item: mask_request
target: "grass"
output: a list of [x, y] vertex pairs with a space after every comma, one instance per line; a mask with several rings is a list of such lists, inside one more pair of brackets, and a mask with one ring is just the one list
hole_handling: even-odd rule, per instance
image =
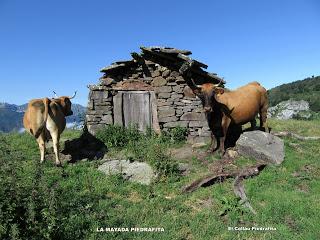
[[[196, 159], [191, 157], [185, 161], [193, 165], [190, 175], [179, 177], [169, 174], [149, 186], [145, 186], [124, 181], [121, 176], [116, 175], [107, 177], [96, 169], [99, 162], [95, 161], [65, 164], [63, 168], [55, 168], [53, 161], [47, 161], [42, 165], [38, 164], [39, 154], [35, 140], [26, 134], [1, 134], [0, 139], [1, 166], [0, 197], [0, 239], [7, 239], [262, 239], [319, 239], [320, 206], [319, 202], [320, 196], [320, 141], [300, 141], [285, 137], [285, 161], [279, 166], [267, 166], [259, 176], [245, 180], [245, 189], [252, 206], [257, 212], [256, 216], [245, 210], [239, 203], [233, 192], [233, 180], [230, 179], [223, 183], [200, 189], [190, 194], [182, 194], [180, 188], [209, 171]], [[158, 149], [166, 165], [175, 160], [163, 150], [184, 145], [167, 139], [163, 139], [153, 136], [140, 138], [135, 144], [126, 143], [121, 147], [114, 146], [110, 152], [116, 157], [119, 152], [125, 156], [130, 156], [135, 160], [156, 161]], [[271, 120], [269, 124], [278, 131], [289, 130], [305, 136], [314, 135], [320, 136], [319, 121], [279, 121]], [[165, 232], [96, 232], [96, 227], [163, 227]], [[228, 231], [228, 227], [242, 227], [250, 227], [255, 226], [276, 228], [276, 231]], [[64, 132], [64, 138], [78, 137], [81, 133], [76, 131]], [[235, 164], [242, 166], [250, 164], [252, 159], [240, 158]], [[210, 163], [216, 160], [212, 157]]]

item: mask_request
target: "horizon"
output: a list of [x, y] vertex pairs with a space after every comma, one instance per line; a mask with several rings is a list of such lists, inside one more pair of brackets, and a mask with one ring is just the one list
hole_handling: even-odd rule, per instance
[[99, 70], [115, 61], [131, 59], [130, 52], [140, 52], [139, 46], [165, 46], [192, 51], [191, 57], [208, 65], [208, 71], [216, 73], [227, 81], [226, 87], [233, 89], [252, 81], [258, 81], [267, 89], [320, 74], [319, 63], [320, 49], [319, 45], [320, 37], [319, 22], [320, 3], [314, 0], [304, 1], [278, 1], [258, 2], [251, 0], [239, 2], [232, 0], [225, 2], [213, 1], [204, 1], [200, 4], [194, 2], [164, 1], [160, 3], [147, 1], [133, 2], [107, 2], [96, 0], [89, 3], [71, 1], [65, 2], [60, 0], [46, 3], [35, 0], [24, 2], [13, 0], [0, 1], [0, 56], [0, 79], [1, 83], [0, 94], [0, 102], [21, 105], [34, 98], [52, 97], [55, 90], [58, 95], [71, 95], [76, 89], [79, 93], [73, 102], [86, 106], [88, 95], [87, 85], [98, 83], [102, 74]]

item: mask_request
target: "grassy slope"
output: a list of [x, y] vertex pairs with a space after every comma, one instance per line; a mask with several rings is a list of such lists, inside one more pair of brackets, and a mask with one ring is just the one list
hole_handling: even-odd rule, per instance
[[[303, 142], [291, 139], [285, 139], [286, 156], [284, 163], [280, 166], [269, 166], [257, 177], [245, 180], [246, 193], [258, 215], [253, 215], [242, 211], [241, 207], [230, 205], [228, 214], [222, 217], [218, 214], [226, 205], [222, 201], [235, 202], [231, 179], [224, 183], [200, 189], [190, 194], [182, 195], [180, 191], [181, 187], [208, 171], [199, 161], [192, 159], [193, 169], [191, 174], [178, 180], [170, 177], [166, 182], [160, 182], [147, 186], [125, 182], [119, 177], [106, 177], [96, 169], [97, 162], [83, 162], [66, 165], [63, 170], [53, 166], [53, 162], [47, 161], [42, 167], [35, 163], [39, 157], [37, 147], [34, 140], [27, 135], [2, 135], [0, 140], [8, 143], [12, 155], [12, 149], [16, 149], [15, 153], [22, 153], [24, 157], [20, 162], [22, 168], [17, 173], [25, 182], [26, 186], [36, 171], [40, 172], [41, 185], [55, 191], [50, 191], [40, 188], [39, 195], [46, 194], [52, 194], [59, 203], [48, 206], [48, 214], [41, 217], [47, 222], [43, 226], [39, 223], [35, 224], [39, 231], [48, 232], [54, 228], [56, 233], [51, 236], [67, 239], [219, 239], [319, 239], [320, 206], [319, 202], [320, 196], [320, 170], [318, 161], [320, 156], [320, 141], [313, 141]], [[289, 129], [303, 135], [320, 135], [319, 122], [303, 122], [293, 120], [289, 122], [271, 121], [270, 125], [275, 129], [280, 130]], [[122, 227], [165, 227], [165, 233], [95, 233], [95, 227]], [[250, 227], [254, 225], [264, 227], [276, 227], [277, 231], [260, 232], [244, 231], [240, 232], [227, 230], [228, 226], [245, 226]], [[67, 138], [80, 135], [68, 131]], [[238, 163], [246, 162], [246, 159], [240, 159]], [[57, 216], [50, 220], [49, 216]], [[299, 124], [300, 128], [295, 127]]]

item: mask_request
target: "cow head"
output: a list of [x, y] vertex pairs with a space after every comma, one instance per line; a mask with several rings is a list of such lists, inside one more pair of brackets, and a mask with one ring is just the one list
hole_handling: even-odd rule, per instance
[[217, 99], [216, 99], [219, 94], [223, 94], [224, 93], [224, 89], [221, 87], [222, 79], [218, 84], [206, 83], [205, 83], [201, 85], [196, 85], [192, 80], [192, 84], [191, 88], [196, 95], [201, 99], [204, 109], [205, 112], [208, 113], [213, 111], [213, 107]]
[[57, 97], [55, 92], [54, 91], [55, 96], [54, 101], [58, 103], [60, 105], [65, 116], [69, 116], [73, 114], [73, 111], [71, 109], [72, 104], [70, 100], [71, 99], [73, 99], [76, 95], [77, 91], [75, 91], [74, 95], [70, 97], [71, 96], [65, 96]]

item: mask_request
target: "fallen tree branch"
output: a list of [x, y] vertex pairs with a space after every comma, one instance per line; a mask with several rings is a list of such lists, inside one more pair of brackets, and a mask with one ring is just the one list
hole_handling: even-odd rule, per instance
[[241, 201], [241, 205], [242, 204], [247, 208], [254, 214], [256, 214], [256, 212], [252, 207], [248, 199], [247, 198], [244, 187], [243, 182], [243, 177], [241, 177], [237, 176], [234, 183], [234, 192], [236, 196], [240, 197]]
[[283, 132], [279, 132], [271, 133], [274, 135], [280, 137], [291, 137], [295, 138], [299, 140], [305, 141], [306, 140], [320, 140], [320, 137], [316, 136], [305, 137], [291, 132], [285, 131], [281, 131]]
[[252, 166], [242, 170], [235, 171], [217, 174], [216, 173], [207, 175], [201, 178], [194, 181], [181, 189], [183, 193], [187, 193], [192, 192], [201, 187], [206, 187], [212, 185], [216, 183], [221, 183], [225, 181], [226, 179], [239, 177], [246, 178], [254, 176], [257, 176], [263, 169], [266, 165], [265, 163], [261, 164], [260, 164]]
[[193, 192], [194, 191], [200, 187], [205, 187], [209, 186], [218, 182], [220, 183], [227, 179], [228, 178], [235, 178], [235, 181], [233, 186], [234, 188], [234, 192], [236, 196], [240, 197], [241, 200], [240, 203], [250, 210], [253, 214], [256, 214], [256, 212], [252, 207], [245, 193], [245, 191], [243, 183], [243, 179], [251, 177], [256, 176], [263, 170], [266, 165], [265, 163], [261, 164], [260, 164], [249, 167], [245, 169], [230, 172], [226, 173], [215, 174], [211, 174], [196, 180], [190, 184], [184, 187], [183, 186], [182, 192], [185, 193]]

